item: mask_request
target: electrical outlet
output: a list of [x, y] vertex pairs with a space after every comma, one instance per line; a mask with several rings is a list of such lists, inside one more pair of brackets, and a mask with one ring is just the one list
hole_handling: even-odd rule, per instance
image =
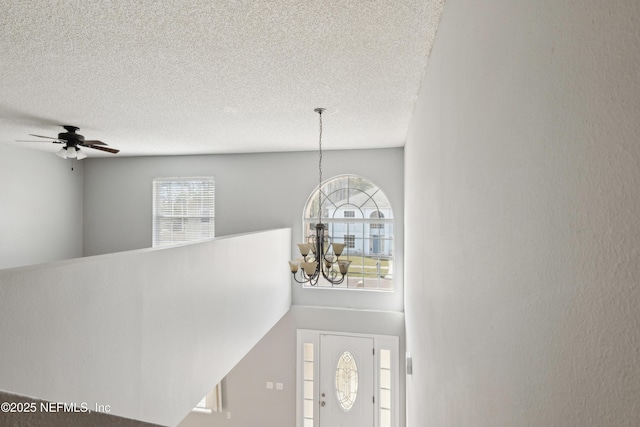
[[266, 388], [269, 389], [273, 389], [274, 387], [274, 386], [273, 382], [266, 382]]
[[282, 391], [283, 389], [283, 383], [276, 383], [276, 390]]
[[226, 416], [227, 414], [227, 419], [231, 419], [231, 412], [227, 412], [227, 413]]

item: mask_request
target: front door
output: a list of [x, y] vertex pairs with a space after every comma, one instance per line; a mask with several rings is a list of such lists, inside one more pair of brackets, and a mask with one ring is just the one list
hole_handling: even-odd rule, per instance
[[320, 375], [319, 388], [320, 396], [319, 423], [320, 427], [374, 427], [374, 343], [373, 338], [368, 338], [323, 334], [320, 338]]

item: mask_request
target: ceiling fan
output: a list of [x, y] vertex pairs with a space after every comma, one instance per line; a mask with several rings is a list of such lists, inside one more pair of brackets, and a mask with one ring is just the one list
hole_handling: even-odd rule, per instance
[[[87, 157], [86, 153], [79, 148], [82, 147], [90, 148], [114, 154], [119, 153], [118, 149], [109, 148], [106, 143], [98, 140], [85, 140], [83, 135], [76, 133], [79, 129], [77, 126], [63, 125], [62, 127], [67, 131], [59, 133], [57, 138], [32, 134], [30, 136], [49, 139], [53, 140], [52, 143], [65, 145], [55, 154], [66, 159], [75, 159], [80, 160]], [[41, 141], [16, 141], [19, 142], [43, 142]]]

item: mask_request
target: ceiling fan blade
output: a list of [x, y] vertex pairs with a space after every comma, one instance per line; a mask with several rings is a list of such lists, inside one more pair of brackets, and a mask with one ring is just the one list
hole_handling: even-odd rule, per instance
[[30, 136], [34, 136], [37, 137], [50, 139], [59, 140], [59, 138], [57, 138], [46, 136], [37, 135], [33, 134], [29, 134]]
[[31, 124], [43, 126], [60, 126], [60, 121], [47, 117], [40, 116], [11, 108], [4, 105], [0, 105], [0, 121], [5, 120], [14, 121]]
[[16, 142], [30, 142], [47, 143], [54, 143], [61, 144], [65, 142], [63, 142], [58, 140], [54, 141], [50, 141], [32, 140], [16, 140]]
[[98, 145], [89, 145], [88, 148], [96, 149], [102, 151], [103, 151], [114, 154], [118, 153], [121, 150], [110, 148], [105, 147]]
[[85, 140], [81, 145], [87, 146], [98, 145], [107, 146], [108, 144], [98, 140]]

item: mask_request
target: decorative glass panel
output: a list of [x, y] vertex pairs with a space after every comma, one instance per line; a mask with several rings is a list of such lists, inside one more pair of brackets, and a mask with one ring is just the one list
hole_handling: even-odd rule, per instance
[[313, 419], [313, 414], [314, 404], [313, 400], [305, 400], [304, 403], [304, 418], [308, 418]]
[[381, 350], [380, 351], [380, 367], [383, 369], [391, 370], [391, 354], [390, 350], [383, 349]]
[[305, 362], [304, 365], [304, 379], [307, 380], [312, 380], [314, 379], [313, 372], [314, 369], [313, 362]]
[[391, 387], [391, 380], [390, 371], [388, 370], [382, 370], [381, 368], [380, 377], [380, 386], [381, 388], [390, 389]]
[[312, 361], [314, 360], [313, 355], [313, 343], [304, 343], [304, 360], [307, 361]]
[[349, 351], [345, 351], [338, 359], [338, 362], [336, 370], [336, 393], [337, 399], [342, 409], [346, 412], [350, 411], [354, 404], [357, 398], [358, 386], [358, 371], [354, 356]]
[[306, 399], [313, 399], [313, 388], [314, 384], [313, 381], [306, 380], [304, 381], [304, 385], [303, 398]]
[[391, 407], [391, 391], [387, 389], [381, 389], [380, 392], [380, 407], [383, 408], [390, 409]]
[[380, 418], [380, 426], [383, 427], [391, 427], [391, 411], [387, 409], [381, 409]]
[[381, 349], [379, 353], [380, 355], [380, 387], [379, 391], [380, 397], [379, 403], [380, 407], [380, 427], [391, 427], [392, 402], [391, 383], [391, 351], [387, 349]]
[[304, 343], [303, 346], [303, 403], [303, 412], [304, 426], [313, 426], [314, 410], [314, 343]]

